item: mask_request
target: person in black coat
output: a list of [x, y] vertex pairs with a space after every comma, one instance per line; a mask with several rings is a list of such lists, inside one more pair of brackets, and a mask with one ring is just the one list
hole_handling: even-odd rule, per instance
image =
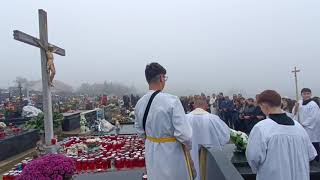
[[254, 103], [254, 99], [250, 98], [246, 100], [246, 105], [243, 111], [240, 115], [240, 120], [243, 120], [244, 124], [244, 129], [243, 129], [245, 133], [249, 134], [251, 130], [257, 121], [256, 116], [256, 107]]
[[221, 104], [221, 108], [223, 113], [224, 121], [230, 128], [234, 128], [233, 117], [233, 112], [235, 108], [232, 99], [231, 101], [227, 95], [224, 100]]

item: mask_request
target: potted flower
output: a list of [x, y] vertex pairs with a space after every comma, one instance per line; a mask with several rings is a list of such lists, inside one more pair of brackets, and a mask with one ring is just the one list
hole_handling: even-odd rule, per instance
[[86, 119], [84, 114], [81, 113], [80, 118], [80, 131], [81, 133], [85, 133], [89, 131], [90, 131], [88, 127], [87, 128], [88, 123]]
[[67, 180], [72, 178], [75, 172], [75, 164], [73, 160], [74, 159], [72, 159], [60, 154], [50, 154], [36, 159], [32, 161], [28, 164], [26, 166], [23, 170], [21, 174], [17, 179], [18, 180], [25, 180], [40, 179], [61, 180]]
[[88, 147], [85, 144], [81, 143], [76, 143], [78, 144], [74, 144], [70, 147], [66, 148], [67, 155], [73, 156], [77, 155], [75, 156], [78, 156], [83, 153], [86, 153], [88, 151]]
[[244, 134], [246, 133], [240, 131], [236, 131], [232, 129], [231, 128], [230, 134], [230, 138], [231, 142], [233, 142], [234, 143], [236, 147], [235, 152], [242, 153], [243, 153], [247, 150], [246, 149], [248, 142], [248, 138], [247, 134]]
[[0, 122], [0, 139], [3, 139], [5, 137], [6, 133], [4, 131], [5, 127], [6, 129], [6, 124], [4, 122]]
[[[31, 119], [30, 121], [26, 122], [25, 127], [28, 129], [36, 129], [40, 131], [40, 134], [43, 134], [44, 132], [44, 115], [43, 113], [39, 113], [39, 115]], [[62, 122], [64, 118], [62, 114], [58, 113], [54, 112], [56, 113], [53, 113], [53, 126], [55, 133], [55, 134], [59, 134], [62, 131], [61, 126]]]
[[2, 130], [6, 128], [6, 124], [4, 122], [0, 122], [0, 131], [2, 128]]
[[92, 137], [94, 138], [88, 138], [85, 142], [89, 149], [90, 148], [94, 148], [99, 146], [101, 142], [101, 139], [100, 138], [96, 138]]

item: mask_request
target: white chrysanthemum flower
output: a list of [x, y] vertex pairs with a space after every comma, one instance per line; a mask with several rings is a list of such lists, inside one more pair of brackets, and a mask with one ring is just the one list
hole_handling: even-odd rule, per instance
[[241, 136], [242, 139], [248, 139], [248, 136], [244, 133], [242, 133]]
[[6, 128], [6, 124], [4, 122], [0, 122], [0, 128]]

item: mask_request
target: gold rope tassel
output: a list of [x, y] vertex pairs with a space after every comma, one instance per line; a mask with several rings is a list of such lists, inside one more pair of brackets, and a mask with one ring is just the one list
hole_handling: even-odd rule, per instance
[[200, 166], [200, 173], [199, 175], [201, 180], [206, 180], [206, 174], [207, 166], [206, 168], [207, 162], [207, 153], [205, 148], [203, 147], [201, 147], [200, 152], [199, 158]]
[[186, 149], [184, 145], [182, 145], [183, 150], [185, 158], [187, 165], [188, 173], [189, 171], [189, 176], [190, 180], [193, 180], [193, 172], [191, 167], [190, 158]]

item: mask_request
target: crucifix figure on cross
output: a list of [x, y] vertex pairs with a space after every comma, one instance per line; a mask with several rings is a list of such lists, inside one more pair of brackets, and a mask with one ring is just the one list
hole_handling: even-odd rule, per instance
[[48, 45], [47, 47], [43, 45], [40, 41], [37, 41], [40, 47], [44, 49], [46, 53], [47, 61], [47, 70], [49, 74], [50, 78], [48, 82], [49, 84], [49, 86], [53, 87], [53, 85], [54, 87], [53, 82], [56, 72], [54, 62], [54, 58], [53, 53], [54, 53], [59, 49], [51, 45]]
[[43, 9], [38, 10], [39, 16], [39, 31], [40, 37], [39, 39], [17, 30], [14, 30], [14, 39], [28, 44], [36, 47], [40, 48], [41, 56], [42, 83], [43, 103], [44, 118], [45, 132], [45, 142], [47, 146], [51, 146], [51, 141], [54, 137], [53, 130], [53, 122], [52, 107], [51, 92], [51, 88], [53, 84], [53, 80], [56, 72], [55, 67], [53, 62], [54, 56], [53, 58], [53, 53], [63, 56], [65, 56], [65, 50], [49, 43], [48, 40], [47, 14]]

